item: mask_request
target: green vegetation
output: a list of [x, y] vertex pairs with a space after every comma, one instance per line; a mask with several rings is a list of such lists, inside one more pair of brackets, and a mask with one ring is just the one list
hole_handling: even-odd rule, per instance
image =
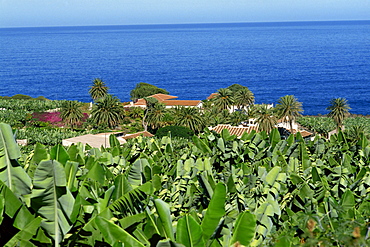
[[337, 126], [337, 131], [342, 128], [342, 124], [345, 118], [348, 117], [350, 108], [345, 98], [335, 98], [330, 101], [330, 105], [326, 108], [331, 112], [327, 115], [330, 117], [334, 120]]
[[264, 131], [268, 133], [270, 133], [273, 129], [276, 124], [278, 119], [277, 118], [273, 108], [269, 108], [268, 105], [264, 104], [259, 106], [256, 108], [256, 114], [257, 116], [256, 121], [258, 125], [258, 130], [260, 131]]
[[[107, 93], [108, 87], [97, 78], [90, 90], [94, 103], [91, 110], [81, 103], [72, 101], [27, 100], [0, 99], [0, 121], [11, 124], [0, 123], [0, 245], [5, 246], [195, 246], [203, 247], [248, 246], [369, 246], [370, 202], [370, 118], [346, 118], [349, 107], [344, 98], [331, 101], [329, 117], [299, 117], [303, 105], [292, 95], [281, 97], [276, 108], [265, 105], [254, 105], [254, 94], [246, 87], [236, 84], [224, 89], [220, 89], [213, 99], [204, 102], [204, 109], [179, 107], [167, 109], [154, 98], [145, 98], [148, 107], [144, 110], [138, 108], [124, 109], [119, 99]], [[157, 135], [153, 138], [138, 137], [121, 146], [112, 134], [109, 139], [110, 148], [92, 148], [88, 145], [61, 146], [62, 139], [102, 130], [119, 128], [125, 131], [148, 129]], [[222, 123], [237, 124], [254, 117], [260, 130], [237, 138], [225, 130], [220, 134], [210, 132], [206, 127]], [[275, 125], [278, 119], [289, 122], [296, 119], [302, 126], [319, 134], [312, 140], [305, 140], [299, 133], [282, 139]], [[28, 146], [20, 150], [13, 137], [28, 140]], [[323, 138], [338, 126], [339, 132], [328, 139]], [[235, 106], [241, 110], [229, 113]]]
[[8, 96], [0, 96], [0, 99], [16, 99], [33, 100], [49, 100], [43, 96], [40, 96], [36, 98], [31, 97], [31, 96], [21, 94], [17, 94], [15, 95], [10, 97]]
[[297, 100], [294, 96], [295, 95], [287, 95], [283, 97], [282, 97], [278, 100], [278, 104], [276, 105], [276, 109], [279, 120], [280, 119], [290, 124], [290, 130], [292, 134], [293, 132], [293, 125], [292, 125], [296, 118], [301, 116], [301, 112], [303, 112], [302, 105], [302, 103]]
[[191, 139], [193, 135], [194, 137], [194, 132], [190, 129], [186, 127], [182, 126], [168, 126], [161, 128], [156, 132], [156, 136], [159, 138], [161, 138], [165, 136], [169, 136], [172, 138], [180, 138]]
[[89, 94], [90, 94], [92, 99], [95, 100], [102, 98], [108, 94], [108, 92], [109, 88], [106, 85], [101, 79], [97, 78], [93, 80], [92, 85], [93, 86], [90, 86]]
[[91, 111], [91, 117], [92, 121], [95, 126], [103, 126], [111, 129], [117, 127], [120, 123], [124, 116], [124, 111], [123, 106], [117, 97], [108, 94], [103, 97], [98, 99], [97, 99]]
[[216, 109], [220, 111], [229, 109], [230, 108], [234, 105], [234, 97], [233, 93], [230, 89], [224, 88], [222, 88], [218, 90], [217, 93], [212, 100], [213, 104], [213, 105]]
[[170, 93], [166, 90], [147, 83], [141, 82], [137, 84], [135, 88], [131, 90], [130, 95], [132, 100], [134, 100], [134, 101], [138, 99], [147, 97], [152, 95], [161, 93], [162, 94], [168, 94]]
[[72, 128], [76, 127], [79, 123], [80, 125], [84, 116], [81, 108], [81, 104], [79, 102], [75, 101], [65, 101], [61, 108], [60, 115], [63, 121]]
[[206, 132], [187, 141], [178, 142], [168, 137], [147, 139], [139, 137], [120, 147], [111, 136], [111, 148], [101, 149], [73, 145], [67, 149], [58, 145], [49, 150], [38, 143], [30, 156], [22, 159], [9, 125], [0, 124], [1, 169], [0, 195], [1, 215], [0, 219], [1, 245], [16, 246], [201, 246], [368, 246], [370, 242], [368, 235], [370, 196], [370, 142], [363, 136], [356, 142], [350, 142], [342, 131], [328, 140], [317, 137], [312, 141], [305, 141], [299, 134], [282, 141], [276, 128], [268, 136], [265, 132], [244, 134], [240, 140], [224, 131], [219, 135]]

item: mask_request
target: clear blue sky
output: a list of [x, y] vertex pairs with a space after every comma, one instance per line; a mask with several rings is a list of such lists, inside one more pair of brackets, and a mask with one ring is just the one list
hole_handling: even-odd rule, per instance
[[335, 20], [370, 20], [370, 0], [0, 0], [0, 27], [39, 26], [101, 25], [152, 24], [183, 23], [235, 22], [255, 22], [288, 21]]

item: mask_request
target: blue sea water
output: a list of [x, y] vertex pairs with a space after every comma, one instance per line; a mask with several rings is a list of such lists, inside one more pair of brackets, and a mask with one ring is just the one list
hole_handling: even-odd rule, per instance
[[337, 22], [244, 23], [163, 25], [117, 26], [65, 27], [15, 28], [0, 28], [0, 96], [10, 96], [16, 94], [24, 94], [36, 97], [41, 95], [51, 99], [64, 99], [90, 102], [88, 90], [94, 78], [102, 78], [110, 88], [110, 92], [123, 101], [129, 101], [129, 92], [140, 82], [146, 82], [164, 88], [181, 99], [203, 99], [219, 89], [237, 83], [248, 87], [255, 95], [256, 103], [276, 103], [279, 97], [292, 94], [302, 101], [305, 115], [324, 114], [331, 98], [346, 97], [352, 109], [351, 113], [370, 115], [370, 21], [341, 21]]

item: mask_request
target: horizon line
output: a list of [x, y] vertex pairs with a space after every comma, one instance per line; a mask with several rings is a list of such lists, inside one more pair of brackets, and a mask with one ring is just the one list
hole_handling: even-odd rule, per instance
[[47, 28], [70, 27], [95, 27], [118, 26], [150, 26], [173, 25], [193, 25], [216, 24], [252, 24], [275, 23], [298, 23], [321, 22], [353, 22], [360, 21], [366, 22], [370, 20], [358, 19], [338, 19], [340, 20], [334, 19], [336, 20], [296, 20], [274, 21], [246, 21], [224, 22], [195, 22], [173, 23], [153, 23], [131, 24], [94, 24], [88, 25], [90, 24], [82, 25], [60, 25], [38, 26], [14, 26], [0, 27], [0, 29], [23, 28]]

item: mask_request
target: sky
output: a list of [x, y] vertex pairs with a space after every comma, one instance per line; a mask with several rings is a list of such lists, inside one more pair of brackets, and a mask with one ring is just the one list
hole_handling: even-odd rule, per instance
[[315, 21], [338, 20], [370, 20], [370, 0], [0, 0], [0, 27], [27, 27], [50, 26], [75, 26], [98, 25], [120, 25], [143, 24], [166, 24], [189, 23], [212, 23], [235, 22], [265, 22], [288, 21]]

